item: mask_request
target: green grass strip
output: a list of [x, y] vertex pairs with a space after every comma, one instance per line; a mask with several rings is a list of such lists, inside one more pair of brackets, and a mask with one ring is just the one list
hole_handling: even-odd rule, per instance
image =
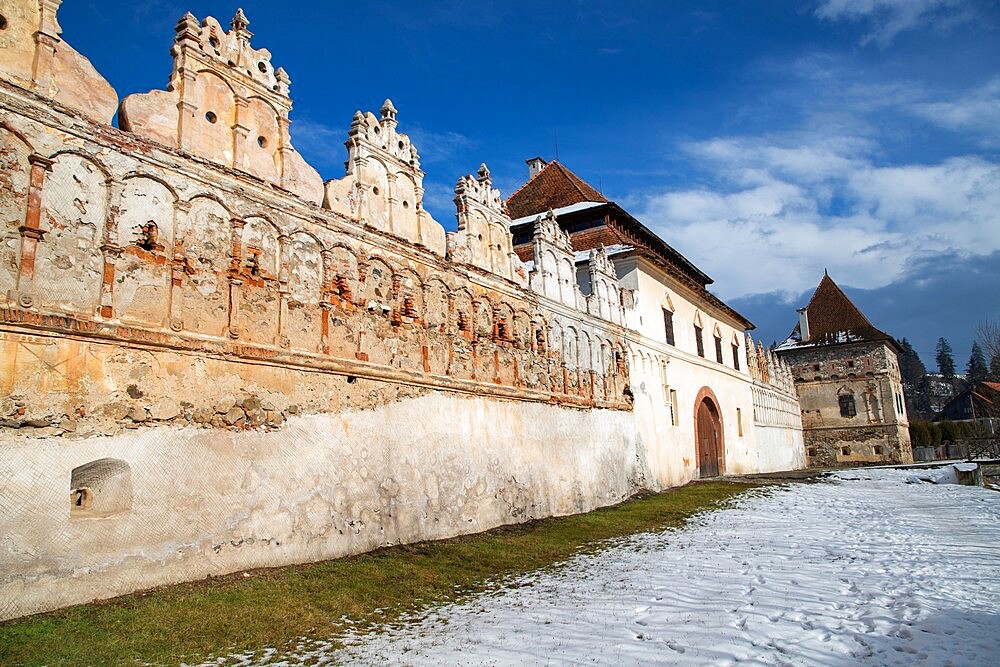
[[631, 534], [681, 526], [691, 515], [710, 509], [751, 487], [744, 484], [697, 483], [662, 493], [640, 496], [618, 505], [578, 515], [530, 522], [452, 539], [393, 547], [353, 557], [311, 564], [252, 571], [170, 586], [0, 624], [0, 665], [109, 665], [190, 663], [233, 652], [258, 652], [267, 647], [290, 651], [300, 638], [333, 639], [351, 629], [396, 620], [403, 616], [483, 590], [491, 581], [556, 565], [575, 554], [600, 548], [602, 541]]

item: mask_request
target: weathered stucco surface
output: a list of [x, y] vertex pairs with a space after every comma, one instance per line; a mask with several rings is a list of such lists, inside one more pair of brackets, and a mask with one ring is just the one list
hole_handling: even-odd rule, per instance
[[[629, 437], [631, 416], [628, 412], [563, 408], [548, 405], [433, 393], [364, 411], [338, 410], [319, 415], [294, 416], [278, 431], [228, 431], [169, 426], [74, 440], [33, 437], [30, 432], [3, 432], [0, 477], [4, 483], [0, 552], [0, 617], [7, 618], [147, 587], [238, 570], [338, 557], [388, 545], [447, 537], [541, 517], [579, 512], [620, 501], [640, 489], [642, 461]], [[70, 486], [74, 468], [102, 458], [123, 462], [131, 474], [131, 501], [108, 513], [75, 512]]]

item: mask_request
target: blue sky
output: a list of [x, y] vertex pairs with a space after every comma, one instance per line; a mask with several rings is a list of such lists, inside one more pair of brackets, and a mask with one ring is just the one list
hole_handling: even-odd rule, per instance
[[[766, 343], [785, 336], [826, 269], [879, 328], [913, 341], [926, 365], [933, 365], [933, 346], [939, 335], [949, 338], [963, 369], [978, 321], [1000, 317], [1000, 5], [991, 0], [882, 0], [546, 2], [263, 2], [243, 1], [255, 47], [267, 47], [292, 79], [294, 145], [326, 179], [343, 176], [344, 142], [354, 109], [376, 110], [387, 96], [396, 104], [401, 129], [415, 141], [426, 173], [426, 208], [448, 228], [454, 228], [453, 190], [456, 180], [486, 161], [505, 197], [526, 179], [525, 159], [536, 155], [559, 160], [632, 212], [716, 280], [711, 289], [758, 324], [756, 335]], [[66, 0], [59, 14], [65, 40], [90, 58], [122, 96], [166, 85], [174, 25], [184, 11], [229, 22], [238, 4], [209, 0], [115, 3]]]

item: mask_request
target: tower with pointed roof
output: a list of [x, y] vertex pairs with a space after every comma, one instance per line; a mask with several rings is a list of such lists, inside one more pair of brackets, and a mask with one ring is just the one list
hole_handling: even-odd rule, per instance
[[791, 366], [801, 407], [807, 458], [810, 466], [852, 465], [870, 463], [909, 463], [912, 459], [902, 382], [897, 355], [900, 349], [894, 338], [873, 325], [828, 274], [826, 272], [807, 305], [798, 309], [799, 319], [788, 338], [776, 349], [776, 353]]

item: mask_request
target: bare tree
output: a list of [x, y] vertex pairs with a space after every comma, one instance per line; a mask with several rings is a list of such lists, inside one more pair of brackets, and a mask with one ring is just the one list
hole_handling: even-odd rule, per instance
[[976, 330], [976, 339], [988, 360], [996, 356], [1000, 355], [1000, 318], [991, 319], [989, 318], [983, 318], [979, 323]]
[[985, 318], [980, 321], [976, 331], [976, 340], [983, 352], [989, 367], [989, 378], [994, 381], [1000, 381], [1000, 318]]

